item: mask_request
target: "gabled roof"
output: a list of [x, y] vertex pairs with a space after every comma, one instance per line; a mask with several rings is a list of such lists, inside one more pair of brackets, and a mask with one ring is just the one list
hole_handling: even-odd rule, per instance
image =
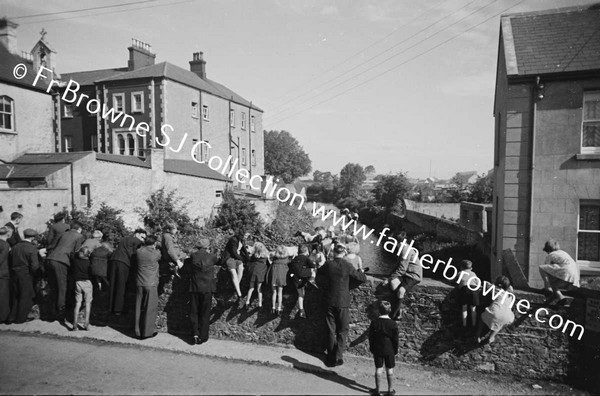
[[149, 159], [145, 159], [135, 156], [124, 155], [101, 153], [96, 153], [96, 158], [101, 161], [112, 162], [127, 165], [136, 166], [146, 168], [151, 168], [151, 163]]
[[600, 3], [592, 5], [506, 15], [501, 17], [501, 25], [504, 51], [506, 59], [507, 74], [516, 76], [537, 75], [543, 74], [600, 70]]
[[69, 163], [73, 163], [87, 156], [92, 154], [94, 152], [87, 151], [89, 152], [80, 152], [58, 153], [28, 153], [14, 160], [13, 163], [32, 164], [48, 164]]
[[[32, 62], [9, 52], [7, 48], [2, 44], [0, 44], [0, 81], [26, 88], [32, 90], [43, 92], [47, 89], [48, 83], [50, 79], [48, 75], [46, 79], [40, 80], [37, 82], [36, 86], [32, 85], [35, 79], [36, 73], [32, 68]], [[25, 64], [29, 70], [22, 79], [18, 79], [14, 76], [13, 71], [18, 64]]]
[[[157, 64], [144, 67], [131, 71], [126, 70], [120, 73], [112, 73], [104, 77], [99, 78], [93, 81], [98, 82], [120, 81], [125, 80], [149, 78], [166, 78], [220, 97], [262, 112], [262, 110], [250, 102], [226, 87], [209, 79], [203, 79], [194, 73], [168, 62], [162, 62]], [[79, 82], [75, 77], [71, 77], [75, 81]], [[77, 73], [70, 73], [69, 75], [74, 75]]]
[[164, 171], [167, 172], [199, 177], [227, 182], [231, 182], [231, 179], [212, 169], [205, 164], [197, 163], [193, 161], [170, 159], [164, 159]]
[[477, 176], [477, 172], [475, 171], [468, 171], [464, 172], [457, 172], [455, 176], [457, 178], [463, 183], [467, 183], [469, 179], [473, 177], [473, 176]]

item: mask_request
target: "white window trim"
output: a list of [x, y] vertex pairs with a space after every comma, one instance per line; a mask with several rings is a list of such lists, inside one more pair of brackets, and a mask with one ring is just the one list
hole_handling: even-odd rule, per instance
[[[120, 155], [129, 156], [129, 149], [128, 134], [134, 135], [134, 155], [132, 156], [137, 156], [138, 149], [137, 148], [137, 141], [136, 137], [139, 136], [134, 132], [130, 132], [128, 128], [121, 128], [117, 129], [113, 129], [112, 134], [113, 132], [113, 150], [112, 154]], [[124, 154], [120, 154], [120, 150], [118, 136], [122, 135], [125, 143]]]
[[199, 118], [199, 102], [191, 102], [191, 116], [194, 118]]
[[600, 98], [600, 91], [588, 91], [583, 93], [582, 110], [582, 114], [580, 136], [580, 146], [581, 154], [600, 154], [600, 146], [596, 147], [583, 147], [583, 128], [585, 122], [600, 122], [600, 119], [596, 119], [586, 120], [584, 119], [585, 113], [585, 100], [591, 97]]
[[[201, 146], [202, 154], [201, 152], [202, 160], [206, 163], [208, 163], [209, 159], [209, 148], [207, 144], [202, 144]], [[209, 143], [208, 139], [204, 141], [207, 143]]]
[[3, 112], [2, 114], [10, 114], [11, 122], [11, 128], [0, 128], [0, 131], [3, 132], [16, 133], [16, 128], [15, 123], [16, 119], [15, 112], [16, 114], [15, 107], [15, 101], [10, 96], [6, 95], [0, 95], [0, 98], [6, 98], [10, 103], [11, 109], [11, 113], [7, 113]]
[[[69, 104], [65, 103], [63, 106], [63, 111], [62, 118], [73, 118], [73, 113], [74, 105]], [[67, 110], [68, 108], [69, 110], [69, 111]]]
[[[137, 91], [131, 93], [131, 103], [132, 113], [139, 113], [143, 114], [144, 112], [145, 104], [145, 100], [144, 96], [143, 91]], [[134, 100], [135, 95], [140, 95], [141, 99], [141, 109], [137, 110], [135, 108], [135, 98]]]
[[[73, 149], [72, 144], [72, 136], [64, 136], [64, 140], [63, 138], [64, 144], [65, 152], [72, 152]], [[70, 140], [70, 145], [67, 144], [68, 140]]]
[[246, 148], [242, 148], [241, 151], [242, 158], [241, 159], [242, 165], [245, 166], [247, 165], [247, 157]]
[[250, 128], [251, 132], [255, 132], [255, 116], [251, 115], [250, 118]]
[[257, 162], [256, 161], [256, 150], [251, 150], [251, 164], [252, 166], [256, 166]]
[[243, 112], [241, 114], [241, 128], [242, 130], [246, 130], [246, 114], [247, 113]]
[[209, 109], [208, 105], [202, 105], [202, 116], [203, 120], [209, 121], [210, 116], [209, 115]]
[[[125, 100], [125, 94], [121, 93], [119, 94], [113, 94], [112, 96], [113, 100], [112, 101], [112, 105], [115, 111], [124, 112], [125, 112], [126, 107]], [[122, 101], [122, 108], [120, 111], [117, 106], [117, 102], [116, 98], [119, 97], [120, 97]]]
[[235, 111], [234, 109], [230, 109], [230, 126], [234, 128], [235, 128]]
[[[596, 271], [600, 272], [600, 261], [578, 260], [579, 251], [578, 253], [579, 241], [579, 233], [589, 233], [600, 234], [600, 230], [594, 230], [580, 229], [581, 210], [582, 202], [580, 199], [579, 206], [577, 216], [577, 238], [575, 248], [576, 251], [575, 256], [576, 261], [580, 268], [580, 270], [592, 271]], [[591, 200], [587, 202], [583, 201], [583, 205], [594, 206], [600, 206], [600, 201], [597, 205]]]

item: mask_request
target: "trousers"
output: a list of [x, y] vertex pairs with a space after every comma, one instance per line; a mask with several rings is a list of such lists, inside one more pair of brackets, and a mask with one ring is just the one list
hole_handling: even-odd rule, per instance
[[68, 267], [66, 264], [53, 260], [48, 260], [47, 265], [49, 268], [49, 283], [51, 287], [55, 303], [55, 308], [59, 315], [63, 315], [65, 310], [68, 281]]
[[153, 335], [156, 329], [155, 325], [156, 321], [158, 305], [158, 295], [157, 286], [137, 286], [136, 297], [135, 320], [135, 332], [136, 336], [144, 338]]
[[8, 278], [0, 278], [0, 324], [8, 320], [10, 312], [10, 279]]
[[123, 312], [127, 282], [129, 275], [129, 266], [126, 264], [119, 261], [112, 261], [110, 267], [110, 290], [109, 303], [110, 311], [114, 313], [119, 313]]
[[15, 323], [21, 323], [25, 322], [30, 311], [33, 305], [33, 302], [35, 295], [33, 284], [33, 280], [29, 272], [30, 271], [19, 271], [13, 273], [12, 280], [13, 289], [12, 290], [12, 308], [10, 313], [9, 320]]
[[209, 337], [209, 321], [212, 302], [212, 292], [206, 293], [190, 293], [190, 297], [191, 301], [190, 305], [191, 307], [190, 318], [192, 326], [193, 336], [198, 336], [201, 341], [206, 341]]
[[349, 308], [328, 307], [326, 317], [326, 321], [328, 332], [327, 357], [332, 361], [342, 359], [346, 345], [346, 341], [349, 330]]

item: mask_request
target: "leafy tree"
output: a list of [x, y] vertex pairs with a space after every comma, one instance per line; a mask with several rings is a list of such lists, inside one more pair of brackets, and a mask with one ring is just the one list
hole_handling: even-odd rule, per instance
[[376, 173], [375, 167], [372, 165], [368, 165], [364, 170], [366, 176], [369, 177], [374, 176]]
[[469, 201], [470, 195], [469, 186], [463, 183], [462, 179], [458, 176], [455, 176], [450, 180], [450, 184], [454, 185], [454, 187], [448, 190], [447, 193], [448, 198], [446, 199], [450, 202], [454, 202]]
[[298, 142], [288, 131], [267, 131], [264, 136], [265, 158], [265, 172], [281, 179], [286, 183], [291, 183], [298, 177], [308, 174], [312, 168], [310, 159]]
[[399, 201], [402, 198], [410, 191], [411, 186], [405, 174], [401, 173], [394, 175], [383, 175], [377, 182], [373, 191], [376, 203], [381, 206], [389, 210], [393, 208]]
[[196, 234], [200, 227], [198, 223], [198, 219], [193, 219], [188, 215], [187, 210], [188, 202], [182, 202], [182, 198], [176, 195], [176, 190], [166, 191], [164, 187], [152, 193], [146, 201], [147, 208], [136, 208], [135, 210], [139, 215], [145, 226], [153, 233], [158, 233], [162, 231], [167, 223], [176, 223], [178, 227], [179, 233], [185, 235]]
[[123, 210], [110, 207], [103, 202], [100, 207], [94, 218], [93, 228], [99, 230], [103, 233], [106, 240], [114, 244], [118, 242], [123, 237], [130, 233], [130, 231], [125, 225], [121, 215]]
[[483, 175], [479, 176], [475, 183], [471, 186], [470, 191], [470, 201], [480, 203], [492, 203], [493, 191], [493, 184], [494, 176], [492, 172], [487, 175]]
[[320, 170], [315, 170], [313, 173], [313, 181], [318, 182], [323, 182], [323, 172], [319, 171]]
[[340, 172], [339, 185], [339, 191], [343, 197], [348, 197], [354, 195], [358, 193], [362, 184], [366, 179], [366, 177], [362, 166], [358, 164], [353, 163], [349, 163], [344, 166]]
[[264, 230], [264, 223], [260, 215], [256, 210], [254, 203], [245, 199], [237, 199], [232, 193], [228, 192], [224, 194], [223, 201], [219, 209], [218, 213], [213, 222], [213, 226], [225, 231], [231, 229], [238, 231], [247, 232], [253, 235], [261, 235]]

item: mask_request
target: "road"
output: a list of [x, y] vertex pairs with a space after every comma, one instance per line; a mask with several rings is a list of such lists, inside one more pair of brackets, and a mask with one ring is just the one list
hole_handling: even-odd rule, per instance
[[[300, 394], [366, 394], [373, 383], [371, 364], [350, 361], [339, 370], [327, 372], [315, 371], [316, 366], [304, 363], [283, 353], [279, 358], [293, 364], [296, 369], [264, 364], [253, 364], [132, 345], [122, 345], [91, 339], [58, 338], [54, 336], [0, 332], [0, 393], [7, 394]], [[582, 394], [564, 385], [541, 382], [544, 389], [532, 388], [532, 382], [478, 374], [426, 370], [397, 365], [396, 376], [396, 394]]]

